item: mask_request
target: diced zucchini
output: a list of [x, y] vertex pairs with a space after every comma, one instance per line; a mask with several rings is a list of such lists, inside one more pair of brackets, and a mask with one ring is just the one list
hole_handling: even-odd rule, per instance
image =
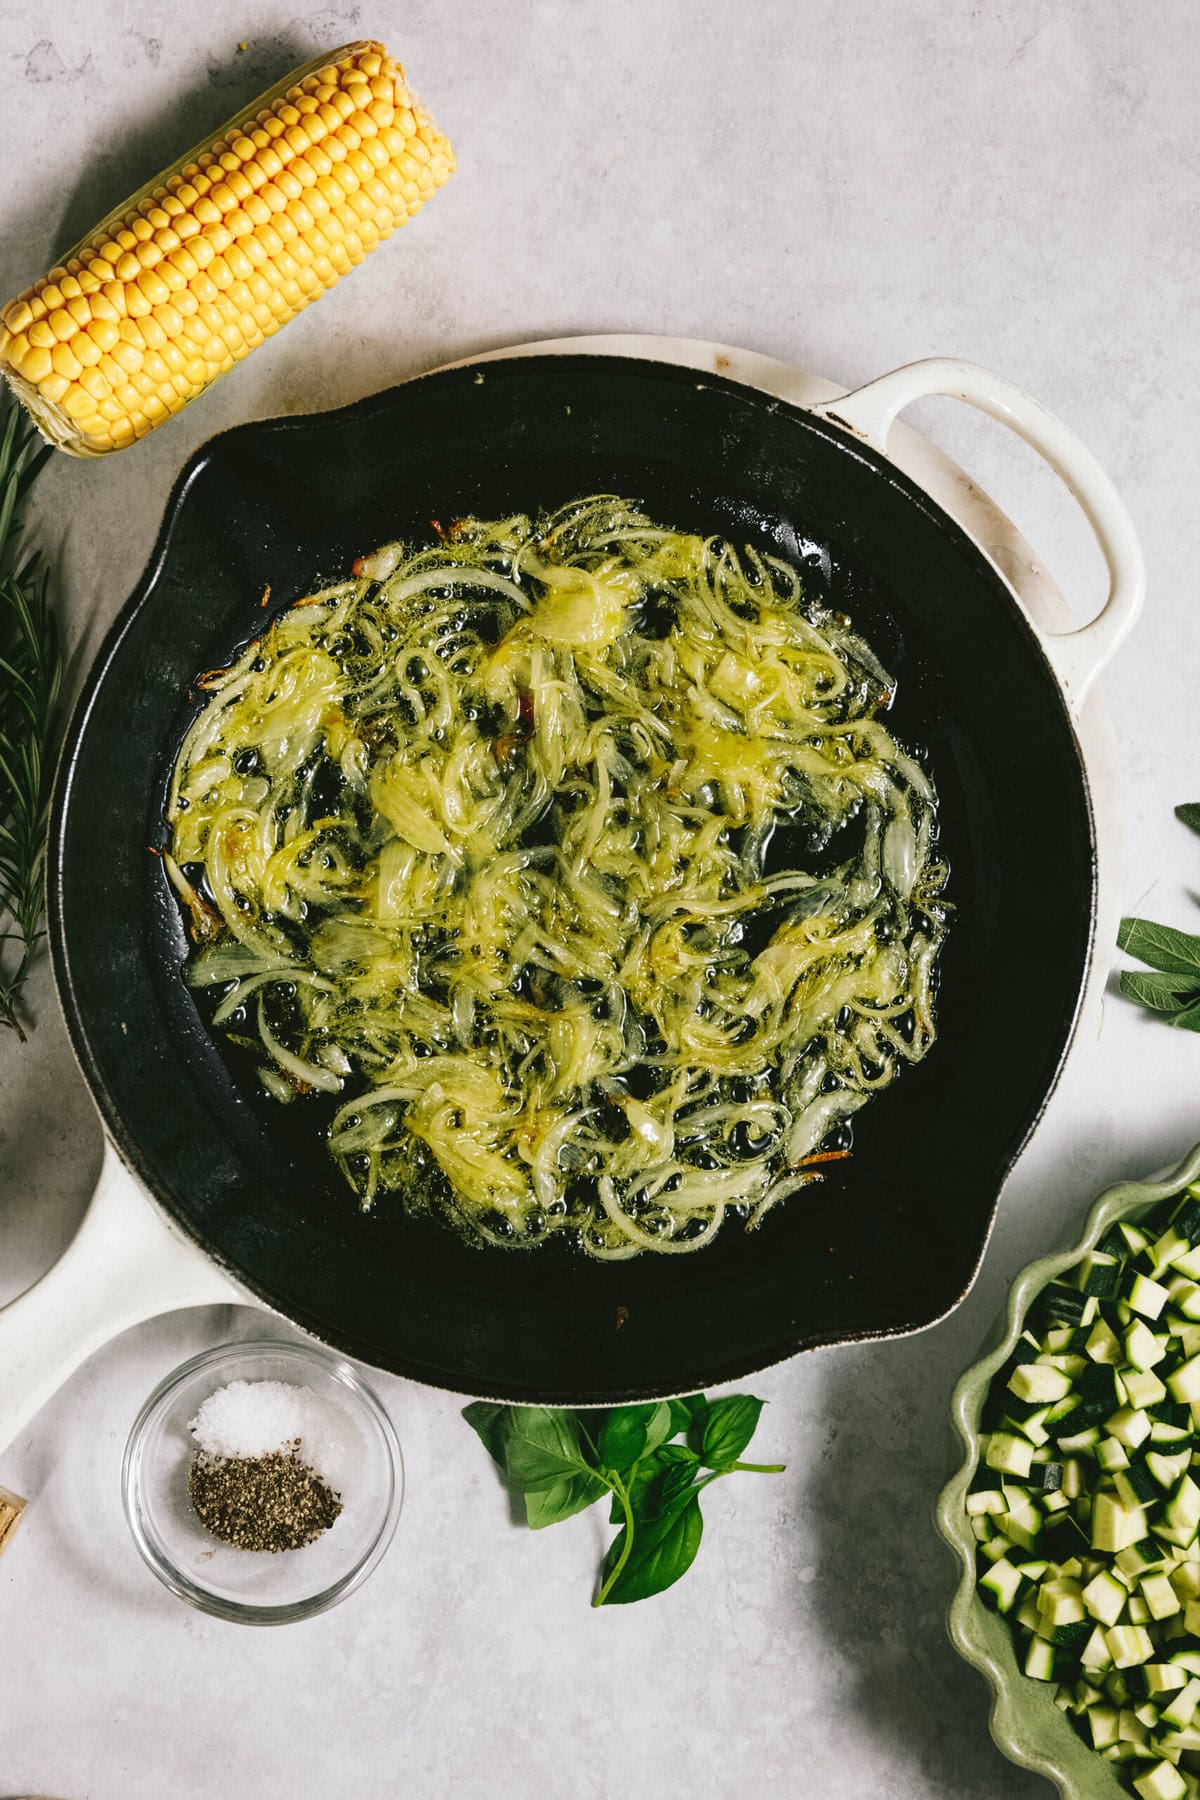
[[1118, 1439], [1127, 1450], [1134, 1450], [1150, 1436], [1153, 1422], [1144, 1410], [1124, 1406], [1105, 1422], [1108, 1434]]
[[980, 1579], [978, 1585], [991, 1597], [996, 1610], [1002, 1613], [1010, 1612], [1024, 1585], [1020, 1572], [1003, 1556], [991, 1566]]
[[1100, 1492], [1094, 1496], [1091, 1527], [1091, 1544], [1094, 1549], [1116, 1553], [1134, 1545], [1146, 1537], [1147, 1523], [1144, 1510], [1139, 1506], [1128, 1506], [1116, 1493]]
[[1151, 1694], [1159, 1696], [1175, 1691], [1186, 1685], [1189, 1678], [1186, 1670], [1174, 1662], [1146, 1664], [1144, 1672], [1148, 1689]]
[[1119, 1710], [1113, 1706], [1095, 1705], [1087, 1710], [1087, 1719], [1091, 1734], [1094, 1748], [1101, 1750], [1116, 1743], [1119, 1737]]
[[1101, 1469], [1108, 1473], [1113, 1474], [1128, 1468], [1130, 1463], [1130, 1456], [1125, 1446], [1118, 1438], [1110, 1436], [1102, 1439], [1095, 1449], [1096, 1459]]
[[1117, 1556], [1117, 1572], [1138, 1579], [1149, 1569], [1160, 1566], [1165, 1559], [1165, 1554], [1160, 1546], [1152, 1538], [1145, 1537], [1121, 1551]]
[[1107, 1644], [1105, 1628], [1097, 1624], [1080, 1654], [1080, 1661], [1083, 1668], [1093, 1672], [1105, 1672], [1113, 1666], [1113, 1660]]
[[1190, 1404], [1200, 1400], [1200, 1355], [1192, 1355], [1168, 1376], [1167, 1385], [1173, 1398]]
[[1127, 1622], [1132, 1625], [1147, 1625], [1151, 1619], [1150, 1609], [1140, 1592], [1135, 1592], [1130, 1595], [1127, 1605]]
[[1032, 1462], [1033, 1447], [1028, 1440], [1003, 1432], [991, 1433], [987, 1449], [986, 1460], [988, 1467], [1001, 1472], [1013, 1474], [1021, 1478], [1028, 1476]]
[[1131, 1708], [1122, 1708], [1119, 1717], [1119, 1741], [1141, 1748], [1149, 1743], [1149, 1731], [1147, 1725], [1137, 1716], [1137, 1712]]
[[1166, 1574], [1159, 1572], [1145, 1577], [1141, 1584], [1141, 1593], [1151, 1616], [1157, 1621], [1169, 1618], [1182, 1610], [1180, 1601]]
[[1200, 1245], [1190, 1249], [1186, 1255], [1178, 1256], [1173, 1259], [1172, 1267], [1187, 1278], [1194, 1279], [1200, 1279]]
[[1141, 1800], [1185, 1800], [1187, 1789], [1182, 1777], [1171, 1762], [1164, 1760], [1159, 1762], [1145, 1775], [1135, 1779], [1133, 1785]]
[[1106, 1626], [1116, 1625], [1127, 1601], [1127, 1592], [1123, 1585], [1106, 1571], [1101, 1571], [1082, 1589], [1082, 1600], [1088, 1612]]
[[1082, 1621], [1085, 1615], [1085, 1606], [1080, 1585], [1074, 1581], [1061, 1578], [1042, 1582], [1038, 1590], [1037, 1605], [1040, 1614], [1055, 1626]]
[[1125, 1359], [1135, 1370], [1150, 1371], [1167, 1356], [1167, 1348], [1161, 1337], [1149, 1329], [1144, 1320], [1139, 1318], [1129, 1327], [1124, 1336], [1124, 1347]]
[[999, 1488], [985, 1488], [976, 1490], [968, 1494], [966, 1500], [966, 1510], [969, 1516], [981, 1514], [1003, 1514], [1008, 1508], [1008, 1502]]
[[1168, 1290], [1171, 1306], [1190, 1322], [1200, 1322], [1200, 1285], [1184, 1276], [1177, 1276], [1170, 1282]]
[[1200, 1701], [1200, 1680], [1193, 1676], [1159, 1709], [1162, 1722], [1178, 1730], [1184, 1729], [1191, 1723]]
[[1122, 1626], [1118, 1625], [1105, 1630], [1105, 1640], [1114, 1665], [1119, 1668], [1127, 1668], [1133, 1665], [1147, 1662], [1153, 1654], [1154, 1645], [1147, 1629], [1141, 1625]]
[[1071, 1390], [1071, 1377], [1061, 1369], [1043, 1362], [1030, 1362], [1018, 1366], [1013, 1372], [1007, 1384], [1011, 1392], [1023, 1401], [1044, 1405], [1063, 1399]]
[[[1134, 1311], [1149, 1319], [1158, 1319], [1169, 1297], [1168, 1289], [1157, 1281], [1139, 1272], [1134, 1277], [1127, 1291], [1128, 1302]], [[1167, 1267], [1164, 1262], [1161, 1267]]]
[[1161, 1499], [1161, 1487], [1168, 1484], [1157, 1481], [1149, 1465], [1149, 1456], [1145, 1462], [1139, 1462], [1117, 1473], [1115, 1477], [1115, 1487], [1122, 1500], [1131, 1506], [1153, 1503]]
[[1190, 1543], [1200, 1528], [1200, 1488], [1186, 1473], [1166, 1503], [1164, 1511], [1167, 1522], [1174, 1530], [1188, 1533], [1184, 1542]]
[[1033, 1550], [1043, 1526], [1042, 1514], [1036, 1506], [1026, 1502], [999, 1516], [997, 1522], [1001, 1531], [1015, 1544], [1027, 1550]]
[[1191, 1450], [1186, 1448], [1180, 1452], [1170, 1454], [1163, 1451], [1151, 1450], [1146, 1453], [1144, 1466], [1160, 1489], [1174, 1488], [1188, 1470], [1191, 1460]]
[[1002, 1532], [997, 1531], [992, 1538], [980, 1546], [980, 1554], [989, 1562], [995, 1562], [1006, 1556], [1008, 1551], [1014, 1548], [1010, 1541]]
[[1123, 1351], [1121, 1341], [1109, 1325], [1101, 1318], [1095, 1323], [1085, 1341], [1085, 1352], [1093, 1361], [1103, 1364], [1119, 1364], [1123, 1359]]
[[1030, 1642], [1023, 1666], [1026, 1675], [1038, 1680], [1049, 1681], [1054, 1679], [1056, 1652], [1054, 1645], [1040, 1638], [1034, 1637]]
[[1117, 1293], [1122, 1265], [1115, 1258], [1095, 1250], [1084, 1257], [1079, 1265], [1078, 1284], [1080, 1293], [1086, 1297], [1109, 1298]]
[[1126, 1368], [1123, 1372], [1122, 1378], [1125, 1386], [1129, 1404], [1150, 1411], [1153, 1418], [1153, 1408], [1166, 1398], [1166, 1387], [1158, 1375], [1147, 1369]]

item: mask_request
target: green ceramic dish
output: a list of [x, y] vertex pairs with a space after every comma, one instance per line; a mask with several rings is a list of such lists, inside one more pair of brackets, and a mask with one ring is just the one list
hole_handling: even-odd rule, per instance
[[1055, 1684], [1028, 1679], [1018, 1665], [1008, 1621], [984, 1606], [976, 1590], [976, 1545], [965, 1509], [965, 1499], [980, 1457], [980, 1422], [990, 1382], [1016, 1344], [1032, 1300], [1052, 1280], [1081, 1259], [1117, 1220], [1137, 1220], [1143, 1213], [1200, 1177], [1199, 1145], [1161, 1180], [1121, 1183], [1102, 1194], [1090, 1211], [1082, 1236], [1072, 1249], [1030, 1263], [1013, 1283], [1001, 1331], [992, 1348], [961, 1377], [953, 1394], [952, 1418], [965, 1450], [963, 1464], [938, 1497], [936, 1516], [939, 1531], [958, 1556], [963, 1572], [947, 1614], [948, 1631], [959, 1653], [983, 1673], [994, 1692], [989, 1725], [996, 1744], [1010, 1759], [1055, 1781], [1064, 1800], [1130, 1800], [1130, 1793], [1106, 1762], [1083, 1742], [1066, 1716], [1054, 1704]]

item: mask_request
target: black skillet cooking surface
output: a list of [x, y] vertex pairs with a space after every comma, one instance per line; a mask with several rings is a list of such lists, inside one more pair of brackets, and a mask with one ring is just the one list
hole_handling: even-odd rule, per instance
[[[585, 1404], [699, 1388], [752, 1371], [808, 1346], [917, 1330], [961, 1301], [980, 1262], [1002, 1180], [1050, 1092], [1069, 1038], [1088, 961], [1094, 902], [1094, 841], [1086, 781], [1062, 696], [1034, 636], [1001, 580], [963, 532], [885, 459], [814, 417], [730, 382], [655, 363], [577, 356], [520, 359], [429, 376], [337, 413], [238, 427], [199, 450], [177, 482], [151, 563], [102, 650], [70, 729], [52, 830], [51, 931], [57, 978], [76, 1052], [119, 1150], [172, 1218], [254, 1293], [319, 1337], [369, 1363], [451, 1389], [524, 1401]], [[164, 843], [163, 798], [173, 757], [198, 698], [190, 682], [259, 632], [272, 612], [344, 573], [353, 557], [395, 537], [429, 537], [429, 519], [542, 510], [597, 489], [630, 495], [666, 524], [768, 546], [799, 564], [812, 591], [834, 595], [900, 682], [892, 723], [908, 745], [923, 747], [939, 787], [955, 914], [944, 955], [937, 1046], [858, 1116], [852, 1158], [747, 1233], [735, 1221], [696, 1256], [598, 1264], [551, 1246], [534, 1253], [470, 1248], [437, 1224], [409, 1220], [385, 1201], [364, 1217], [296, 1103], [286, 1110], [255, 1102], [210, 1040], [180, 974], [187, 946], [153, 846]]]

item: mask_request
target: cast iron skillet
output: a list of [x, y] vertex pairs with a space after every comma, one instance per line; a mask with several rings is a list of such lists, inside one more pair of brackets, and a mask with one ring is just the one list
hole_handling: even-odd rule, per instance
[[[180, 475], [150, 567], [108, 637], [71, 724], [52, 825], [50, 930], [56, 973], [74, 1047], [118, 1151], [176, 1223], [251, 1291], [319, 1337], [369, 1363], [448, 1388], [524, 1401], [590, 1403], [711, 1386], [813, 1345], [916, 1330], [962, 1299], [981, 1257], [1001, 1182], [1050, 1091], [1071, 1030], [1089, 955], [1095, 888], [1094, 837], [1085, 777], [1064, 701], [1037, 639], [995, 571], [964, 533], [886, 459], [826, 421], [719, 378], [643, 361], [562, 355], [436, 373], [334, 414], [242, 426], [204, 446]], [[274, 611], [344, 572], [353, 557], [393, 537], [427, 535], [429, 518], [543, 509], [595, 489], [625, 493], [674, 526], [766, 545], [801, 564], [811, 587], [838, 596], [899, 680], [894, 729], [925, 752], [939, 787], [955, 917], [944, 956], [936, 1049], [859, 1115], [853, 1157], [818, 1187], [775, 1210], [756, 1234], [732, 1225], [697, 1256], [600, 1265], [566, 1254], [475, 1249], [384, 1204], [363, 1217], [320, 1145], [287, 1110], [254, 1103], [209, 1039], [180, 974], [187, 947], [159, 861], [164, 784], [197, 696], [189, 684], [264, 627], [263, 585]]]

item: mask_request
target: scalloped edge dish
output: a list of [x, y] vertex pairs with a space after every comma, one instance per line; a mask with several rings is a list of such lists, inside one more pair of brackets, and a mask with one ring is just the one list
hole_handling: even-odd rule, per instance
[[1054, 1704], [1055, 1685], [1028, 1678], [1017, 1664], [1011, 1631], [1005, 1618], [983, 1606], [976, 1588], [976, 1547], [964, 1503], [980, 1457], [980, 1421], [989, 1385], [1015, 1346], [1032, 1301], [1048, 1283], [1086, 1255], [1115, 1222], [1137, 1218], [1200, 1177], [1199, 1144], [1162, 1178], [1119, 1183], [1102, 1193], [1090, 1208], [1081, 1236], [1071, 1248], [1030, 1262], [1013, 1280], [999, 1336], [985, 1354], [961, 1375], [951, 1399], [951, 1418], [965, 1452], [963, 1463], [938, 1495], [934, 1516], [939, 1532], [958, 1558], [962, 1572], [947, 1612], [947, 1631], [959, 1654], [985, 1676], [993, 1693], [988, 1727], [997, 1746], [1011, 1761], [1053, 1780], [1064, 1800], [1130, 1800], [1130, 1792]]

